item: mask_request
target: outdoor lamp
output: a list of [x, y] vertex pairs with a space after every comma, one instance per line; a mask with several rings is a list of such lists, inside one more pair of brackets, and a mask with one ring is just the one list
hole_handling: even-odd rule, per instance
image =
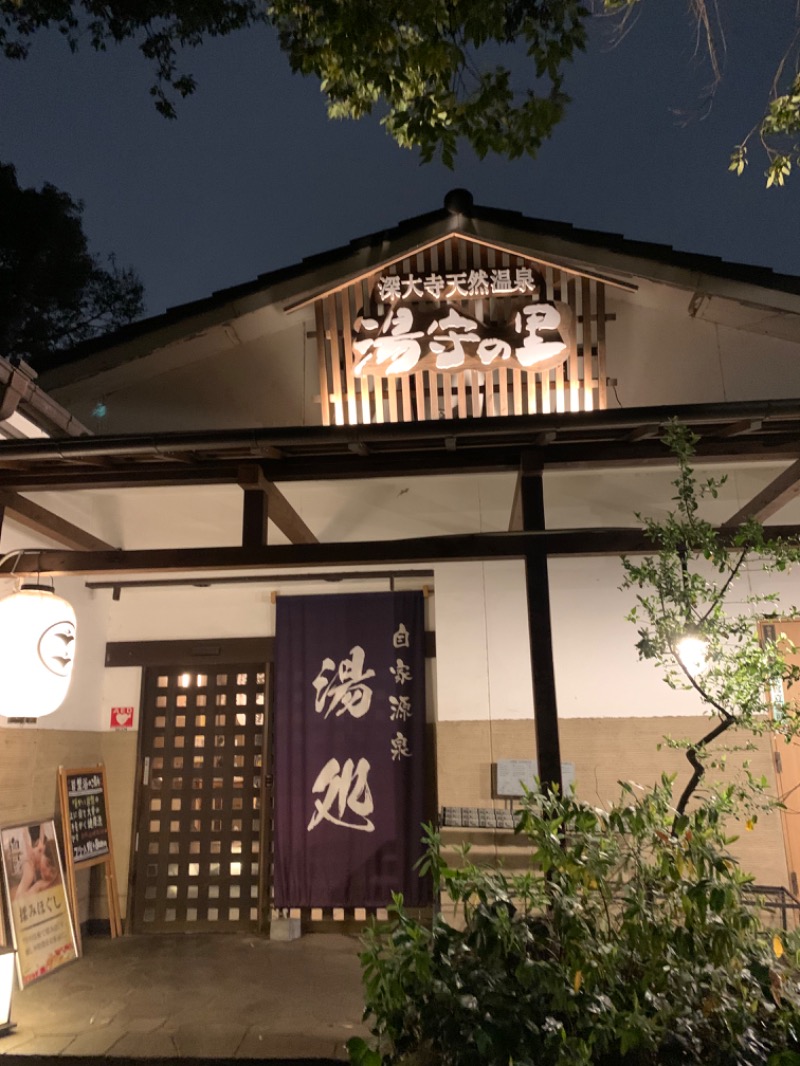
[[26, 717], [39, 718], [57, 710], [66, 698], [71, 679], [75, 646], [76, 618], [73, 608], [67, 601], [56, 595], [52, 587], [36, 584], [22, 584], [19, 589], [0, 599], [0, 713], [7, 717]]
[[707, 666], [708, 642], [695, 627], [689, 627], [678, 640], [676, 646], [676, 656], [691, 677], [694, 678], [703, 672]]
[[8, 1034], [16, 1025], [11, 1022], [11, 1000], [14, 981], [15, 953], [13, 948], [5, 946], [0, 946], [0, 1036]]

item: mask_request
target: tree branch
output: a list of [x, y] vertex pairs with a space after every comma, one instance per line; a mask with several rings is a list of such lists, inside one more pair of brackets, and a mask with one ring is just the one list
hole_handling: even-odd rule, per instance
[[683, 791], [676, 806], [676, 813], [672, 827], [672, 832], [674, 836], [678, 819], [682, 817], [690, 800], [705, 772], [705, 768], [698, 756], [698, 751], [705, 747], [732, 726], [736, 719], [729, 715], [696, 744], [691, 746], [686, 752], [686, 757], [693, 769], [692, 776]]

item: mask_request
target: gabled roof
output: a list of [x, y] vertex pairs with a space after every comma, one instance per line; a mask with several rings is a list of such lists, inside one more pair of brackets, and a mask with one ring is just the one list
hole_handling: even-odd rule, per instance
[[286, 310], [368, 271], [374, 271], [446, 236], [460, 235], [519, 255], [545, 260], [566, 269], [602, 277], [632, 289], [631, 280], [644, 279], [679, 287], [703, 297], [720, 297], [785, 314], [800, 315], [800, 278], [764, 268], [726, 262], [717, 257], [680, 252], [667, 245], [629, 240], [620, 235], [573, 227], [569, 224], [526, 217], [519, 212], [475, 205], [468, 191], [459, 189], [449, 192], [442, 207], [333, 249], [169, 310], [81, 344], [38, 367], [43, 385], [50, 389], [72, 384], [272, 304]]

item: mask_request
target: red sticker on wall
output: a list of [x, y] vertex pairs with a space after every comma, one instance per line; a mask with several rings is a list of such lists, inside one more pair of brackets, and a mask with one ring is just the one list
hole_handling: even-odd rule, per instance
[[134, 707], [111, 707], [110, 728], [129, 728], [133, 725]]

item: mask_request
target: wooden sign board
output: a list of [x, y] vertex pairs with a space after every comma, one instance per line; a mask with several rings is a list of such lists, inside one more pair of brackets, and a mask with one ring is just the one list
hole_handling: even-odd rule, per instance
[[105, 772], [101, 766], [83, 770], [62, 770], [64, 789], [62, 800], [62, 812], [64, 816], [64, 827], [65, 845], [70, 853], [72, 862], [75, 866], [90, 865], [103, 860], [109, 853], [110, 847], [108, 825]]
[[99, 764], [92, 767], [72, 769], [59, 768], [59, 793], [66, 854], [67, 879], [80, 943], [75, 869], [104, 864], [111, 936], [121, 935], [122, 929], [116, 882], [112, 840], [109, 820], [107, 780], [104, 766]]
[[588, 411], [607, 407], [605, 281], [454, 233], [402, 258], [394, 259], [314, 298], [323, 425], [350, 425]]
[[79, 949], [66, 894], [64, 876], [57, 843], [54, 818], [40, 823], [3, 828], [0, 832], [2, 860], [12, 935], [20, 987], [25, 987], [77, 957]]

